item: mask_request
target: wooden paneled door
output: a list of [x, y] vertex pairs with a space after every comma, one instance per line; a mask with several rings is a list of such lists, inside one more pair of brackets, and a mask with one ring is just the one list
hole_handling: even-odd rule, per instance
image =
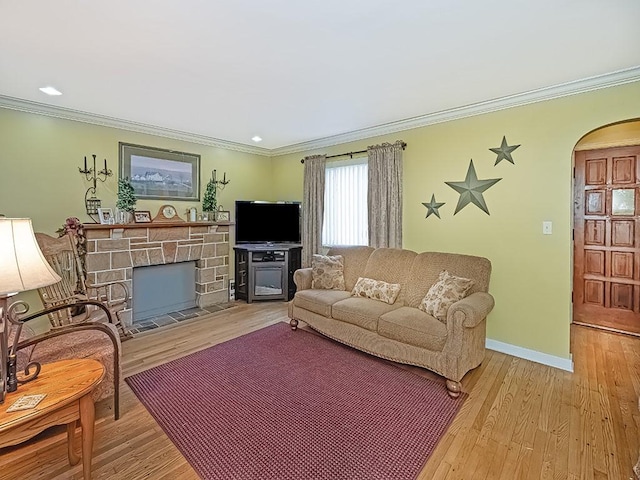
[[574, 227], [574, 250], [573, 319], [575, 323], [581, 323], [640, 335], [640, 195], [640, 146], [634, 146], [575, 152]]

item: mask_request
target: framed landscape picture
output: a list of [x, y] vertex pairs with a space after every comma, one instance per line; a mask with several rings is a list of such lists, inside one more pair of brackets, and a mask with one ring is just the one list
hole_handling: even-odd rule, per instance
[[137, 145], [119, 142], [119, 178], [129, 178], [134, 189], [136, 199], [155, 199], [200, 201], [200, 155]]

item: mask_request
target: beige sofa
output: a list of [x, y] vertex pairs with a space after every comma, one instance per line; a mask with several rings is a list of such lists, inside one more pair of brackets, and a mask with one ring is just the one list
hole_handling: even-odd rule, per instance
[[[343, 255], [345, 290], [328, 290], [312, 289], [312, 268], [299, 269], [293, 274], [297, 291], [288, 308], [291, 327], [295, 330], [301, 321], [326, 336], [362, 351], [397, 362], [426, 368], [445, 377], [448, 391], [454, 398], [461, 393], [461, 380], [466, 373], [481, 364], [485, 351], [486, 317], [494, 306], [494, 300], [488, 291], [492, 263], [486, 258], [457, 254], [433, 252], [417, 253], [409, 250], [365, 247], [331, 248], [327, 255]], [[417, 308], [443, 269], [454, 275], [472, 279], [474, 283], [467, 297], [449, 307], [445, 323]], [[397, 301], [390, 305], [381, 301], [351, 296], [351, 292], [359, 277], [364, 277], [402, 285]]]

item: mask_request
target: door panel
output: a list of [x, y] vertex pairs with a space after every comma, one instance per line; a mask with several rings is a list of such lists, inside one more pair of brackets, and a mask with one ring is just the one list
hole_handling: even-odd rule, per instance
[[612, 230], [611, 245], [614, 247], [635, 247], [635, 220], [612, 220]]
[[574, 228], [574, 322], [614, 329], [640, 335], [640, 227], [638, 215], [640, 200], [640, 146], [575, 152]]
[[594, 159], [586, 160], [586, 179], [585, 181], [586, 185], [604, 185], [606, 182], [606, 158], [602, 158], [600, 159]]
[[587, 220], [585, 223], [585, 243], [589, 245], [600, 245], [604, 246], [605, 236], [605, 222], [603, 221]]
[[634, 170], [635, 158], [631, 156], [626, 157], [613, 157], [613, 175], [612, 182], [617, 184], [634, 183], [635, 180], [634, 175]]
[[605, 215], [606, 194], [605, 190], [592, 190], [586, 192], [586, 215]]
[[611, 276], [614, 277], [629, 279], [633, 279], [633, 263], [634, 257], [633, 253], [617, 252], [611, 252], [611, 261], [612, 269]]
[[590, 250], [586, 250], [585, 253], [585, 266], [584, 264], [585, 273], [604, 276], [605, 272], [605, 251]]

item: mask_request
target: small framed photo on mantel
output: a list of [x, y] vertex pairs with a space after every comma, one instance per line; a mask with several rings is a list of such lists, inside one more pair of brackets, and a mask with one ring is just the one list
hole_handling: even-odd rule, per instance
[[98, 208], [97, 211], [98, 211], [98, 215], [100, 222], [100, 224], [114, 224], [115, 222], [114, 216], [111, 208]]
[[134, 222], [137, 223], [151, 223], [152, 221], [151, 215], [150, 211], [134, 211]]
[[219, 210], [215, 212], [215, 222], [226, 222], [230, 221], [230, 211]]

